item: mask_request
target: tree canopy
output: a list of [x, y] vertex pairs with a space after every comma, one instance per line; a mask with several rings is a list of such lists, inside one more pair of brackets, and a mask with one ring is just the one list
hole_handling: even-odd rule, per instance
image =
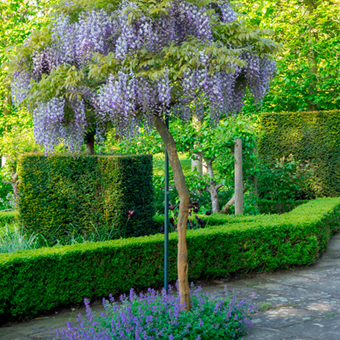
[[269, 81], [275, 70], [275, 64], [272, 58], [279, 46], [266, 36], [272, 34], [271, 30], [254, 28], [247, 25], [245, 20], [237, 17], [227, 1], [149, 1], [125, 2], [103, 1], [94, 2], [77, 1], [70, 5], [66, 2], [56, 8], [50, 20], [50, 25], [34, 31], [17, 51], [9, 64], [13, 78], [12, 92], [14, 103], [26, 103], [33, 114], [35, 136], [37, 141], [43, 144], [49, 153], [61, 138], [72, 148], [80, 146], [89, 130], [97, 129], [98, 135], [107, 123], [113, 124], [118, 134], [131, 134], [142, 121], [151, 127], [154, 115], [168, 114], [170, 107], [173, 114], [183, 119], [189, 119], [191, 105], [195, 102], [195, 110], [203, 115], [203, 101], [208, 98], [213, 121], [218, 121], [221, 113], [238, 112], [242, 107], [245, 90], [247, 86], [259, 102], [268, 89]]
[[269, 93], [265, 96], [263, 105], [260, 109], [264, 111], [277, 111], [327, 110], [340, 109], [340, 80], [339, 76], [340, 62], [340, 0], [243, 0], [242, 12], [247, 14], [251, 25], [257, 25], [262, 28], [273, 29], [275, 33], [272, 39], [283, 44], [283, 48], [277, 56], [277, 76], [272, 80]]

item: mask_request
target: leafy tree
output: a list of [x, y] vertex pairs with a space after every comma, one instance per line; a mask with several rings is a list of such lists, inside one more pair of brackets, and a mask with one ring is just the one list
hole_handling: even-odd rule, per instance
[[184, 120], [190, 119], [190, 105], [195, 102], [196, 112], [200, 117], [204, 115], [204, 99], [209, 101], [211, 121], [217, 124], [221, 112], [237, 112], [242, 108], [245, 90], [249, 87], [257, 101], [262, 99], [276, 67], [272, 57], [279, 46], [266, 36], [270, 31], [248, 27], [242, 18], [238, 19], [227, 1], [208, 0], [187, 2], [182, 0], [169, 1], [139, 0], [120, 2], [107, 0], [95, 1], [80, 0], [61, 4], [48, 27], [32, 33], [10, 63], [13, 79], [12, 93], [16, 104], [27, 103], [33, 115], [35, 136], [37, 141], [44, 145], [46, 151], [51, 152], [61, 139], [73, 150], [77, 150], [83, 142], [89, 128], [96, 129], [98, 136], [105, 129], [105, 125], [112, 124], [119, 135], [133, 134], [142, 122], [150, 128], [154, 125], [167, 149], [177, 191], [181, 200], [178, 221], [178, 275], [181, 304], [190, 310], [186, 234], [186, 229], [189, 205], [189, 193], [178, 156], [175, 140], [169, 131], [164, 120], [169, 114]]
[[[8, 81], [6, 69], [4, 66], [9, 57], [14, 51], [14, 47], [20, 45], [33, 30], [41, 27], [46, 24], [47, 14], [53, 1], [49, 0], [39, 0], [30, 2], [23, 0], [3, 0], [0, 4], [0, 89], [0, 113], [3, 115], [16, 114], [11, 100], [10, 91], [10, 85]], [[1, 124], [2, 128], [10, 123], [8, 118]]]
[[244, 178], [253, 177], [256, 160], [254, 152], [256, 145], [256, 135], [254, 131], [253, 125], [249, 119], [237, 119], [231, 117], [222, 121], [218, 126], [211, 128], [208, 120], [199, 124], [199, 129], [192, 128], [191, 133], [193, 137], [195, 148], [193, 147], [187, 150], [192, 157], [199, 155], [207, 169], [207, 174], [202, 176], [204, 180], [204, 185], [203, 190], [210, 192], [213, 213], [219, 213], [220, 211], [218, 190], [225, 186], [233, 188], [234, 170], [234, 142], [237, 137], [243, 139], [243, 150]]
[[[324, 1], [318, 0], [244, 0], [243, 12], [249, 15], [248, 19], [251, 24], [256, 24], [263, 28], [275, 30], [274, 39], [284, 45], [277, 59], [277, 75], [272, 81], [270, 91], [264, 98], [262, 111], [286, 111], [317, 110], [340, 109], [340, 80], [339, 76], [340, 62], [340, 20], [339, 1], [328, 0]], [[255, 105], [248, 105], [246, 110], [254, 113]]]

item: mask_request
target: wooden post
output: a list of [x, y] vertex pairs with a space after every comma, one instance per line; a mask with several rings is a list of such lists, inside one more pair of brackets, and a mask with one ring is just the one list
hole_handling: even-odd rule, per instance
[[236, 139], [235, 142], [234, 154], [235, 160], [235, 169], [234, 173], [235, 185], [235, 215], [238, 214], [243, 214], [243, 183], [242, 162], [242, 139]]

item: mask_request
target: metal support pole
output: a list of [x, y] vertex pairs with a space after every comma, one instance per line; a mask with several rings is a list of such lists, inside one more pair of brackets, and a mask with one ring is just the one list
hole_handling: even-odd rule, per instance
[[235, 139], [235, 146], [234, 150], [235, 162], [235, 170], [234, 174], [235, 178], [235, 215], [238, 214], [243, 214], [243, 183], [242, 162], [242, 139]]
[[[165, 219], [164, 232], [164, 288], [167, 294], [168, 294], [168, 248], [169, 244], [168, 240], [169, 226], [169, 192], [169, 163], [168, 154], [165, 148], [165, 208], [164, 215]], [[168, 129], [169, 127], [169, 117], [167, 115], [165, 122]]]

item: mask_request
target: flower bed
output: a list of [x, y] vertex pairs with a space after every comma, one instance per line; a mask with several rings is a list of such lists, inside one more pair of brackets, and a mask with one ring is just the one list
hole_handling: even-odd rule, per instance
[[68, 321], [68, 330], [56, 331], [60, 338], [64, 340], [79, 339], [89, 340], [98, 339], [114, 339], [118, 340], [147, 339], [174, 340], [191, 339], [195, 340], [226, 339], [238, 339], [247, 333], [252, 323], [250, 314], [255, 311], [255, 307], [250, 303], [243, 301], [237, 301], [235, 297], [230, 296], [226, 290], [224, 295], [210, 296], [201, 292], [201, 288], [191, 287], [191, 309], [189, 313], [181, 306], [178, 294], [166, 294], [163, 288], [161, 295], [150, 288], [146, 294], [136, 295], [132, 288], [129, 297], [120, 296], [121, 303], [115, 302], [111, 296], [110, 303], [103, 298], [104, 312], [99, 315], [91, 310], [88, 299], [85, 299], [86, 311], [86, 317], [79, 315], [77, 321], [78, 325], [74, 326]]
[[[42, 311], [73, 303], [81, 303], [84, 298], [100, 297], [127, 291], [132, 287], [136, 288], [161, 287], [163, 280], [163, 260], [164, 234], [94, 243], [88, 243], [40, 249], [0, 255], [0, 315], [1, 319], [20, 318], [34, 315]], [[339, 220], [340, 198], [325, 198], [311, 201], [283, 215], [267, 215], [235, 218], [227, 217], [223, 224], [223, 217], [212, 215], [207, 217], [211, 222], [219, 220], [222, 224], [198, 230], [189, 230], [187, 234], [189, 270], [189, 281], [204, 277], [226, 277], [235, 272], [270, 271], [280, 268], [286, 268], [314, 263], [327, 246], [331, 233], [339, 229]], [[169, 281], [177, 280], [177, 234], [172, 232], [169, 236]]]

